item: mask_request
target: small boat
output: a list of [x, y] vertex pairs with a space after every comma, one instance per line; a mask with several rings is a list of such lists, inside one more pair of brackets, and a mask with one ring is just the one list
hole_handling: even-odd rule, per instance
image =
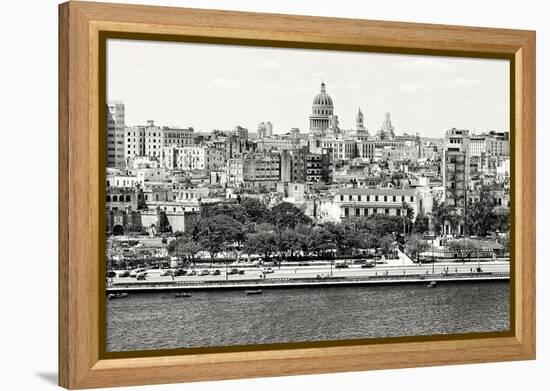
[[262, 290], [260, 289], [256, 290], [249, 290], [245, 291], [246, 293], [246, 295], [255, 295], [262, 294]]
[[178, 293], [173, 296], [176, 298], [186, 298], [191, 297], [191, 294], [187, 293]]
[[122, 298], [124, 298], [128, 296], [128, 293], [115, 293], [113, 294], [109, 294], [108, 296], [109, 300], [117, 299]]
[[437, 284], [437, 282], [436, 281], [432, 281], [426, 286], [429, 288], [435, 288]]

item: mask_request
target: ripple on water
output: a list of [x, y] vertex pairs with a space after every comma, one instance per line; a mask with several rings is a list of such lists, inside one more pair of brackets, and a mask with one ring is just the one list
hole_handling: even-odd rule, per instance
[[501, 282], [441, 284], [435, 289], [428, 289], [423, 285], [409, 285], [282, 289], [264, 290], [262, 295], [246, 296], [243, 291], [205, 291], [193, 293], [192, 297], [183, 299], [160, 293], [131, 294], [126, 299], [107, 301], [107, 351], [144, 350], [234, 345], [370, 338], [498, 331], [509, 330], [509, 284]]

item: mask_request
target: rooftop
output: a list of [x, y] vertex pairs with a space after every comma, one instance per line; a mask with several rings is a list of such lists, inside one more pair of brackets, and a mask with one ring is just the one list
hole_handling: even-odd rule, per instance
[[369, 188], [345, 188], [343, 189], [339, 189], [336, 194], [339, 195], [391, 195], [412, 196], [416, 193], [414, 189], [404, 189], [382, 188], [375, 188], [377, 189]]

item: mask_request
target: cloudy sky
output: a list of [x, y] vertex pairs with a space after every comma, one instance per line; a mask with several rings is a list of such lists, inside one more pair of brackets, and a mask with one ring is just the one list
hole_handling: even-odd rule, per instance
[[308, 131], [308, 118], [313, 98], [319, 91], [321, 81], [325, 81], [327, 91], [333, 99], [335, 114], [339, 116], [340, 127], [346, 129], [354, 127], [358, 106], [365, 114], [367, 128], [373, 133], [380, 127], [385, 112], [390, 112], [397, 134], [419, 132], [422, 136], [442, 137], [444, 131], [452, 127], [465, 128], [477, 131], [509, 129], [509, 63], [503, 60], [469, 59], [439, 57], [290, 49], [118, 40], [109, 40], [107, 48], [107, 100], [123, 100], [126, 105], [126, 125], [141, 125], [151, 118], [159, 125], [193, 126], [197, 131], [209, 131], [213, 129], [230, 129], [239, 124], [255, 132], [258, 122], [269, 121], [273, 123], [275, 133], [286, 133], [292, 127], [299, 127], [303, 133]]

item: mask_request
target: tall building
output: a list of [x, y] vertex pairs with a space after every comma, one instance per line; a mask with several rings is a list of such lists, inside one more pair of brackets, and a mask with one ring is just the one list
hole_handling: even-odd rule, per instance
[[125, 127], [124, 145], [125, 153], [124, 153], [126, 160], [133, 159], [139, 156], [145, 156], [145, 127]]
[[124, 168], [126, 164], [124, 149], [125, 111], [125, 107], [123, 101], [107, 101], [107, 167], [120, 168]]
[[445, 222], [444, 227], [444, 234], [454, 234], [465, 235], [465, 208], [468, 197], [468, 191], [470, 176], [470, 136], [468, 130], [464, 130], [452, 128], [446, 132], [446, 137], [442, 160], [443, 164], [442, 170], [443, 176], [443, 202], [454, 209], [456, 224], [451, 224], [451, 222]]
[[391, 122], [390, 116], [390, 112], [386, 112], [385, 115], [385, 119], [380, 129], [376, 134], [376, 138], [382, 140], [393, 140], [395, 137], [394, 128]]
[[272, 137], [273, 133], [273, 127], [272, 122], [268, 121], [266, 122], [262, 122], [258, 124], [258, 130], [257, 128], [258, 138]]

